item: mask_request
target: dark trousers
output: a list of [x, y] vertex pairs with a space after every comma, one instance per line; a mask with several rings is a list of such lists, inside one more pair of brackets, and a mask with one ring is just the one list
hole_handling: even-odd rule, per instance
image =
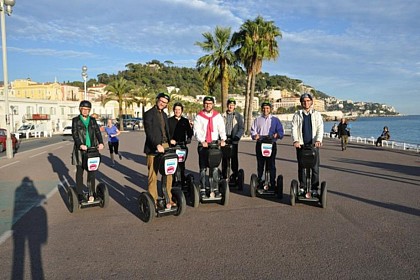
[[92, 191], [95, 191], [95, 171], [89, 171], [84, 170], [82, 166], [78, 165], [76, 167], [76, 188], [77, 194], [83, 194], [83, 186], [84, 188], [83, 179], [83, 175], [84, 171], [88, 172], [87, 173], [87, 177], [88, 187], [90, 186]]
[[[268, 169], [270, 172], [270, 183], [273, 188], [275, 184], [276, 172], [276, 167], [275, 163], [277, 150], [277, 144], [273, 143], [271, 156], [269, 158], [262, 155], [261, 146], [261, 142], [257, 141], [256, 145], [257, 167], [258, 179], [261, 180], [264, 171], [264, 167], [267, 160]], [[268, 179], [267, 177], [266, 180]]]
[[117, 142], [108, 142], [108, 146], [110, 151], [110, 154], [113, 154], [115, 151], [115, 154], [118, 154], [119, 144], [118, 140]]
[[224, 178], [228, 178], [230, 174], [227, 174], [227, 167], [229, 162], [227, 161], [231, 160], [230, 161], [231, 166], [230, 167], [232, 172], [234, 176], [236, 176], [238, 172], [238, 144], [232, 144], [231, 146], [231, 150], [230, 154], [223, 153], [222, 168], [222, 173]]
[[[319, 148], [315, 148], [314, 150], [315, 150], [316, 157], [314, 165], [311, 169], [312, 174], [311, 177], [311, 189], [313, 189], [317, 190], [319, 185], [319, 165], [320, 161], [319, 152]], [[298, 177], [300, 185], [300, 186], [304, 187], [306, 184], [306, 180], [305, 171], [301, 164], [302, 154], [302, 148], [296, 148], [297, 159], [298, 163]]]

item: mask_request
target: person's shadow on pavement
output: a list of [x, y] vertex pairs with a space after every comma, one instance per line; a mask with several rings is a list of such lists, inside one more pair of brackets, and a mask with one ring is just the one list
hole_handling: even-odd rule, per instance
[[57, 186], [59, 192], [62, 199], [64, 203], [67, 207], [68, 209], [70, 206], [68, 200], [69, 192], [69, 188], [73, 185], [75, 185], [75, 182], [69, 173], [69, 170], [63, 161], [52, 153], [49, 153], [47, 158], [51, 165], [54, 173], [56, 173], [60, 182]]
[[42, 205], [43, 200], [45, 199], [45, 195], [40, 195], [34, 185], [33, 181], [28, 177], [24, 177], [21, 184], [15, 191], [13, 222], [12, 228], [14, 245], [12, 279], [26, 279], [24, 271], [25, 269], [25, 245], [28, 243], [31, 275], [31, 279], [44, 279], [44, 273], [42, 263], [41, 248], [47, 241], [48, 236], [47, 215], [45, 210]]

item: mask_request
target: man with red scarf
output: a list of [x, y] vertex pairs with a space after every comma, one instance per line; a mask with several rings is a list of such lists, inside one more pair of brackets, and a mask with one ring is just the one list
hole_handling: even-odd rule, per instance
[[221, 140], [220, 146], [225, 146], [226, 134], [224, 120], [221, 114], [213, 109], [214, 103], [214, 98], [210, 96], [206, 96], [203, 100], [203, 105], [204, 109], [198, 113], [194, 120], [194, 133], [198, 142], [199, 166], [200, 170], [201, 194], [205, 193], [205, 179], [206, 171], [208, 160], [208, 144], [214, 141]]

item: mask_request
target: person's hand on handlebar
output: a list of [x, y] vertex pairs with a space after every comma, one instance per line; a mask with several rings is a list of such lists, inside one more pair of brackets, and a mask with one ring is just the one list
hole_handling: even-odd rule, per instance
[[160, 144], [158, 145], [157, 146], [157, 151], [160, 153], [164, 153], [164, 147]]
[[208, 143], [205, 141], [203, 141], [202, 144], [203, 147], [206, 148], [208, 147]]
[[177, 142], [173, 139], [171, 139], [170, 142], [171, 145], [176, 145]]
[[299, 142], [297, 141], [296, 140], [293, 144], [295, 148], [301, 148], [301, 146]]
[[320, 147], [322, 146], [322, 142], [318, 141], [315, 142], [315, 147], [319, 148]]
[[221, 140], [220, 145], [222, 147], [224, 147], [226, 145], [225, 140]]
[[98, 150], [101, 150], [105, 147], [104, 146], [101, 142], [98, 146]]
[[85, 145], [81, 145], [80, 148], [80, 150], [87, 151], [87, 146]]

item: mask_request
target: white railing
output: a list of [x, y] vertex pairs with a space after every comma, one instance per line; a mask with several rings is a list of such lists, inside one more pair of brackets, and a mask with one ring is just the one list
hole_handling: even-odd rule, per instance
[[[383, 140], [382, 143], [382, 147], [385, 147], [393, 149], [398, 149], [403, 150], [414, 151], [419, 154], [420, 150], [420, 144], [416, 144], [400, 142], [396, 141], [387, 140]], [[353, 142], [370, 145], [375, 145], [377, 138], [371, 137], [367, 137], [351, 136], [348, 138], [349, 142]], [[330, 138], [330, 133], [324, 133], [324, 138], [336, 139], [338, 140], [338, 137], [336, 138], [334, 136]]]

